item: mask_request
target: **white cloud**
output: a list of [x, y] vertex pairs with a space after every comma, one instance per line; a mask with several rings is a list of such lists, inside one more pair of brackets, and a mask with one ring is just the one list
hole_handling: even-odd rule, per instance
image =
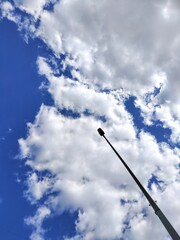
[[[43, 6], [49, 3], [49, 1], [32, 1], [20, 0], [15, 4], [37, 18], [38, 15], [41, 23], [37, 30], [31, 21], [23, 22], [23, 26], [26, 25], [26, 30], [44, 40], [57, 56], [61, 53], [68, 53], [73, 61], [65, 61], [80, 69], [83, 82], [95, 83], [102, 87], [115, 88], [122, 88], [125, 92], [135, 95], [139, 99], [143, 98], [148, 92], [152, 92], [154, 88], [160, 86], [154, 75], [162, 73], [166, 76], [167, 82], [163, 77], [161, 83], [163, 86], [158, 98], [158, 103], [163, 108], [166, 101], [169, 101], [168, 111], [179, 108], [179, 83], [178, 79], [179, 73], [179, 52], [180, 46], [178, 26], [180, 17], [179, 10], [179, 5], [177, 1], [146, 1], [138, 0], [134, 1], [130, 0], [113, 3], [106, 0], [100, 2], [94, 1], [74, 1], [64, 0], [56, 2], [52, 11], [43, 10]], [[160, 119], [160, 114], [153, 113], [154, 108], [148, 109], [144, 103], [139, 105], [142, 109], [146, 108], [147, 111], [143, 112], [147, 123], [151, 123], [154, 118]], [[168, 120], [162, 121], [172, 130], [173, 134], [171, 140], [175, 142], [179, 141], [178, 137], [179, 133], [178, 128], [173, 126]], [[171, 119], [175, 120], [179, 126], [180, 120], [177, 109], [171, 113]], [[9, 2], [4, 3], [4, 12], [9, 14], [12, 7]], [[20, 22], [19, 18], [16, 22]]]
[[16, 22], [17, 20], [15, 15], [14, 14], [14, 9], [13, 5], [9, 2], [5, 1], [5, 2], [0, 3], [0, 8], [2, 16], [3, 17], [5, 17], [11, 21], [12, 21]]
[[[167, 80], [171, 83], [167, 89], [167, 94], [172, 98], [177, 99], [178, 93], [176, 89], [178, 82], [172, 79], [174, 73], [178, 72], [178, 68], [179, 40], [178, 24], [179, 18], [179, 8], [177, 3], [171, 3], [168, 1], [147, 1], [137, 0], [132, 2], [131, 0], [112, 3], [106, 0], [100, 2], [92, 1], [75, 1], [63, 0], [56, 3], [53, 11], [42, 10], [42, 6], [48, 1], [26, 1], [21, 0], [16, 5], [21, 7], [24, 6], [25, 10], [36, 17], [36, 11], [40, 12], [40, 25], [36, 32], [37, 36], [43, 39], [54, 51], [57, 55], [65, 51], [70, 54], [75, 60], [84, 75], [90, 80], [92, 79], [100, 85], [115, 88], [123, 87], [126, 91], [130, 91], [135, 94], [141, 94], [153, 89], [153, 87], [158, 85], [151, 76], [160, 71], [169, 75]], [[169, 12], [168, 22], [164, 17], [163, 12], [166, 8]], [[176, 93], [172, 96], [171, 91], [172, 87]]]
[[[137, 97], [139, 102], [142, 97], [142, 102], [139, 106], [142, 108], [146, 123], [150, 124], [154, 118], [163, 121], [165, 125], [172, 130], [171, 141], [178, 142], [180, 118], [177, 109], [180, 105], [179, 98], [179, 83], [178, 79], [179, 73], [179, 52], [180, 46], [178, 26], [180, 17], [179, 10], [179, 5], [177, 1], [173, 2], [167, 1], [146, 1], [138, 0], [120, 1], [115, 4], [105, 0], [100, 2], [90, 1], [72, 1], [64, 0], [55, 4], [54, 12], [43, 11], [41, 15], [41, 22], [36, 34], [45, 41], [50, 48], [54, 51], [57, 56], [61, 53], [69, 53], [73, 61], [66, 60], [66, 62], [80, 69], [83, 83], [97, 84], [103, 88], [106, 87], [115, 89], [123, 88], [124, 91]], [[155, 103], [167, 108], [165, 102], [169, 100], [168, 110], [171, 114], [170, 118], [177, 123], [174, 125], [166, 119], [160, 117], [159, 108], [154, 109], [153, 102], [148, 104], [152, 106], [147, 107], [144, 100], [147, 93], [153, 92], [154, 88], [161, 86], [161, 91]], [[166, 77], [156, 78], [160, 74]]]
[[40, 207], [39, 207], [36, 213], [33, 217], [29, 217], [25, 219], [25, 223], [28, 225], [33, 227], [34, 229], [30, 237], [31, 240], [43, 240], [44, 238], [44, 234], [45, 232], [42, 227], [42, 224], [45, 219], [46, 218], [50, 215], [50, 211], [46, 206], [42, 206]]
[[[159, 120], [163, 123], [163, 127], [169, 129], [173, 132], [172, 133], [169, 140], [170, 140], [175, 143], [179, 143], [180, 141], [180, 127], [179, 129], [180, 121], [180, 115], [178, 109], [180, 108], [180, 104], [178, 101], [177, 92], [178, 86], [179, 88], [177, 81], [171, 84], [167, 81], [166, 80], [167, 85], [166, 83], [163, 87], [162, 86], [160, 92], [161, 93], [156, 96], [152, 93], [150, 98], [149, 99], [147, 103], [146, 99], [146, 95], [143, 96], [138, 98], [135, 102], [136, 106], [140, 108], [141, 109], [141, 113], [144, 118], [145, 123], [149, 125], [153, 125], [153, 120]], [[174, 97], [174, 100], [172, 99], [173, 97], [170, 96], [170, 93], [169, 89], [171, 89], [171, 92]], [[164, 94], [165, 95], [167, 96], [163, 98]]]
[[45, 193], [47, 194], [48, 190], [49, 191], [52, 184], [50, 179], [47, 177], [42, 177], [39, 179], [38, 180], [38, 176], [35, 172], [30, 175], [29, 176], [27, 180], [27, 187], [28, 189], [26, 193], [26, 197], [32, 202], [36, 202], [42, 198]]
[[[103, 140], [98, 135], [96, 131], [97, 127], [101, 124], [109, 137], [145, 186], [152, 173], [162, 181], [163, 191], [156, 189], [151, 191], [153, 196], [158, 197], [158, 201], [160, 205], [164, 206], [165, 211], [169, 212], [169, 218], [175, 223], [180, 221], [177, 217], [180, 210], [171, 204], [170, 199], [177, 195], [176, 190], [172, 191], [171, 198], [164, 198], [173, 186], [178, 185], [178, 171], [177, 166], [179, 159], [175, 151], [171, 150], [167, 145], [163, 144], [159, 146], [153, 137], [149, 134], [141, 132], [139, 139], [132, 140], [130, 135], [126, 141], [118, 130], [119, 123], [109, 126], [109, 122], [101, 123], [92, 116], [88, 117], [81, 116], [79, 119], [68, 118], [60, 115], [56, 109], [44, 106], [42, 106], [34, 124], [30, 125], [28, 138], [25, 140], [20, 140], [23, 156], [28, 158], [27, 164], [31, 166], [33, 170], [41, 172], [45, 170], [49, 171], [54, 178], [51, 187], [51, 192], [56, 192], [56, 196], [53, 195], [46, 198], [46, 203], [51, 210], [60, 214], [66, 210], [76, 211], [80, 208], [76, 225], [77, 233], [85, 239], [115, 239], [123, 235], [122, 231], [124, 227], [123, 222], [130, 216], [129, 224], [133, 230], [125, 233], [128, 239], [136, 239], [138, 229], [136, 225], [138, 221], [146, 229], [142, 233], [141, 239], [152, 239], [159, 235], [159, 239], [164, 239], [166, 232], [155, 217], [151, 212], [153, 210], [147, 210], [148, 203], [141, 198], [137, 187], [133, 182], [122, 165], [114, 155], [110, 149]], [[148, 218], [142, 218], [142, 209], [145, 208], [148, 214]], [[119, 203], [121, 198], [130, 203], [128, 203], [123, 206]], [[154, 233], [150, 232], [151, 226], [154, 228]], [[176, 214], [174, 215], [172, 209], [176, 208]], [[118, 133], [114, 134], [116, 129]]]
[[128, 124], [128, 128], [123, 135], [130, 136], [131, 134], [131, 138], [134, 138], [135, 134], [133, 127], [129, 124], [132, 124], [132, 120], [130, 114], [127, 113], [125, 109], [122, 101], [123, 97], [119, 96], [117, 100], [116, 96], [119, 92], [114, 91], [110, 94], [93, 89], [88, 84], [84, 84], [83, 81], [75, 81], [71, 79], [63, 77], [65, 76], [57, 77], [53, 76], [53, 72], [43, 58], [39, 58], [38, 61], [39, 73], [46, 76], [49, 82], [48, 89], [54, 99], [55, 103], [58, 108], [63, 108], [70, 109], [76, 112], [82, 113], [88, 110], [88, 112], [93, 114], [96, 116], [105, 116], [109, 121], [114, 122], [119, 122], [124, 121], [124, 125]]
[[13, 11], [14, 9], [14, 8], [10, 2], [4, 1], [6, 2], [2, 2], [1, 5], [1, 9], [2, 9], [4, 14], [3, 14], [5, 17], [6, 13], [10, 12], [8, 11]]
[[22, 10], [27, 12], [28, 13], [32, 15], [36, 18], [38, 18], [43, 9], [44, 6], [52, 0], [30, 0], [32, 1], [24, 0], [17, 0], [15, 1], [14, 2], [16, 6], [17, 7], [18, 7]]
[[[165, 44], [163, 35], [156, 32], [156, 28], [153, 27], [152, 20], [163, 30], [163, 34], [167, 35], [166, 29], [170, 26], [161, 18], [160, 14], [161, 8], [154, 2], [146, 2], [138, 0], [132, 3], [132, 1], [123, 1], [113, 4], [108, 1], [102, 1], [101, 3], [85, 1], [70, 1], [65, 0], [56, 4], [54, 12], [50, 12], [44, 11], [41, 16], [41, 23], [38, 31], [38, 35], [43, 38], [56, 53], [61, 52], [59, 41], [55, 43], [54, 41], [57, 35], [63, 40], [63, 50], [71, 53], [73, 57], [77, 58], [80, 67], [86, 76], [93, 78], [97, 78], [98, 83], [100, 84], [99, 79], [103, 84], [115, 87], [122, 87], [129, 88], [133, 91], [137, 90], [139, 92], [141, 88], [151, 87], [153, 83], [151, 80], [151, 74], [157, 71], [160, 66], [155, 66], [155, 61], [160, 61], [157, 59], [158, 55], [153, 53], [156, 50], [165, 55], [164, 50], [156, 44]], [[131, 86], [133, 78], [137, 86]], [[141, 24], [141, 19], [145, 19], [144, 24]], [[137, 9], [134, 5], [139, 6]], [[103, 75], [105, 79], [101, 79]], [[171, 41], [173, 38], [167, 40]]]

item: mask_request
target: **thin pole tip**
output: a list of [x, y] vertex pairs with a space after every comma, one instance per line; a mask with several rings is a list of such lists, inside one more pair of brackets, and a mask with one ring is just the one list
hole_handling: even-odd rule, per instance
[[100, 135], [100, 136], [104, 136], [105, 135], [104, 131], [100, 128], [97, 129], [97, 130]]

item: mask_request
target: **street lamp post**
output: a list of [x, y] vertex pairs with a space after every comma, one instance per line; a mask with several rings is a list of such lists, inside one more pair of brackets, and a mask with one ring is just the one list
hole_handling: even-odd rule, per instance
[[176, 231], [166, 217], [158, 206], [145, 189], [135, 175], [131, 170], [123, 159], [112, 145], [106, 137], [104, 131], [100, 128], [97, 130], [100, 135], [100, 136], [104, 137], [104, 138], [113, 150], [125, 167], [130, 174], [141, 190], [147, 199], [150, 205], [154, 210], [155, 214], [157, 215], [164, 226], [172, 238], [174, 240], [180, 240], [180, 237]]

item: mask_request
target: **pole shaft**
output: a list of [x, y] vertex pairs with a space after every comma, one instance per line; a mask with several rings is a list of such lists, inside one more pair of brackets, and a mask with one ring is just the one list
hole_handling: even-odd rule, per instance
[[144, 188], [140, 182], [134, 174], [126, 163], [116, 150], [108, 140], [105, 136], [103, 136], [108, 143], [116, 154], [121, 161], [128, 171], [139, 187], [146, 197], [150, 204], [153, 208], [155, 212], [159, 210], [159, 207], [157, 205], [148, 193]]
[[176, 231], [166, 217], [155, 202], [154, 201], [149, 194], [145, 189], [137, 178], [126, 163], [116, 150], [105, 136], [104, 134], [102, 135], [110, 146], [121, 161], [130, 174], [141, 190], [144, 194], [150, 204], [154, 210], [156, 215], [157, 215], [164, 226], [172, 238], [174, 240], [180, 240], [180, 237]]
[[158, 209], [160, 210], [156, 212], [156, 214], [159, 218], [163, 224], [166, 229], [173, 240], [180, 240], [180, 237], [176, 231], [166, 217], [160, 209]]

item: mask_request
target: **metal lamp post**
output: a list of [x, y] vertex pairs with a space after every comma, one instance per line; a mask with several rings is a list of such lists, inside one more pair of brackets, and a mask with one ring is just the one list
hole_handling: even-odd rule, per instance
[[126, 163], [119, 154], [106, 137], [104, 131], [100, 128], [97, 130], [100, 135], [100, 136], [104, 137], [104, 138], [113, 150], [125, 167], [130, 174], [141, 190], [147, 199], [150, 205], [154, 210], [155, 214], [157, 215], [164, 226], [172, 238], [174, 240], [180, 240], [180, 237], [176, 231], [166, 217], [158, 206], [145, 189], [137, 178], [131, 170]]

